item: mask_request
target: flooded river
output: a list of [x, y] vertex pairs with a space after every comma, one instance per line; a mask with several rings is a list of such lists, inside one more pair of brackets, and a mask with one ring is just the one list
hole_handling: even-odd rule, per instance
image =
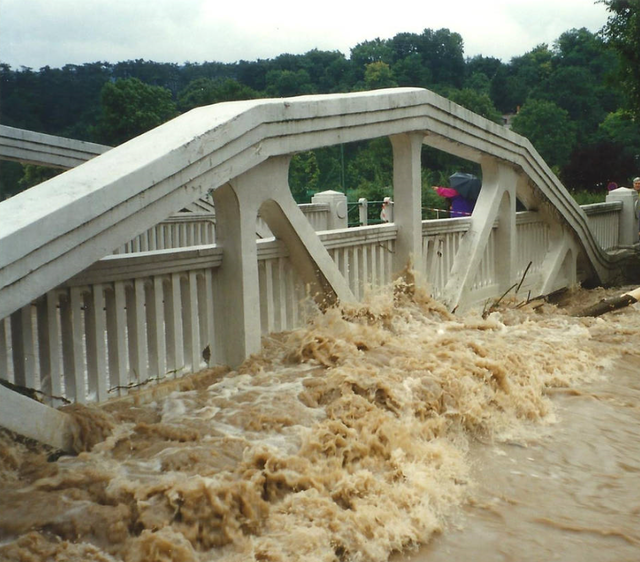
[[119, 401], [102, 408], [75, 411], [88, 431], [77, 439], [89, 451], [55, 460], [49, 452], [0, 432], [0, 560], [15, 561], [312, 561], [524, 561], [555, 560], [632, 561], [640, 558], [640, 309], [637, 304], [599, 318], [575, 318], [571, 313], [618, 291], [576, 291], [556, 305], [504, 300], [500, 309], [483, 318], [480, 312], [451, 316], [423, 293], [396, 287], [371, 296], [367, 304], [335, 310], [312, 319], [306, 328], [265, 340], [264, 351], [233, 372], [212, 371], [156, 393], [140, 403]]

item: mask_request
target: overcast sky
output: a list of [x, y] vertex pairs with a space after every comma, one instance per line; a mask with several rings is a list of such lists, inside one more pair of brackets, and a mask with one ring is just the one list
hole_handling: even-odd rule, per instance
[[53, 67], [99, 61], [114, 62], [140, 58], [153, 61], [178, 63], [211, 61], [230, 62], [271, 58], [283, 53], [301, 54], [315, 48], [322, 50], [339, 50], [349, 57], [350, 49], [360, 42], [378, 37], [386, 39], [400, 32], [421, 32], [426, 28], [434, 29], [447, 28], [462, 35], [466, 56], [482, 55], [499, 57], [506, 62], [542, 43], [552, 44], [565, 30], [584, 27], [594, 32], [600, 30], [607, 18], [606, 8], [593, 0], [422, 0], [415, 2], [368, 2], [348, 0], [324, 0], [313, 2], [286, 0], [37, 0], [0, 0], [0, 61], [17, 68], [24, 66], [38, 69], [46, 65]]

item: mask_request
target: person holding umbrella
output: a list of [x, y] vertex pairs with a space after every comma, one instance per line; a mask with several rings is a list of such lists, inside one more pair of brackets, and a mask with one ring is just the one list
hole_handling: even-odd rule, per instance
[[450, 200], [450, 213], [451, 217], [471, 216], [482, 185], [481, 181], [475, 175], [461, 172], [457, 172], [449, 177], [451, 187], [447, 187], [433, 186], [433, 189], [441, 196]]

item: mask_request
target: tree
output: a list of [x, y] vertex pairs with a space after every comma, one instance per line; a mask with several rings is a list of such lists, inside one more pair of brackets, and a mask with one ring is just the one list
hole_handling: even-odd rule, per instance
[[356, 190], [356, 198], [364, 197], [370, 200], [381, 200], [385, 196], [392, 196], [391, 188], [393, 181], [393, 163], [391, 144], [387, 136], [363, 142], [349, 143], [347, 153], [346, 176], [347, 186]]
[[567, 163], [576, 142], [575, 124], [570, 120], [567, 111], [559, 107], [553, 102], [535, 99], [531, 99], [526, 102], [512, 121], [512, 127], [514, 131], [528, 138], [550, 167], [560, 167]]
[[18, 183], [21, 191], [22, 191], [39, 184], [58, 175], [64, 171], [63, 169], [27, 164], [23, 165], [24, 172], [22, 177]]
[[106, 83], [102, 90], [101, 99], [103, 113], [100, 128], [104, 142], [111, 144], [120, 144], [153, 128], [176, 116], [177, 112], [170, 91], [164, 88], [145, 84], [136, 78], [117, 80], [115, 83]]
[[607, 39], [610, 46], [621, 56], [621, 78], [629, 101], [630, 109], [640, 118], [640, 0], [599, 0], [606, 5], [610, 15], [603, 29], [604, 35]]
[[422, 57], [417, 53], [412, 53], [405, 57], [395, 62], [392, 69], [393, 73], [397, 80], [397, 84], [401, 86], [426, 87], [433, 81], [430, 69], [423, 64]]
[[267, 71], [266, 81], [267, 85], [266, 90], [267, 95], [274, 97], [288, 97], [297, 95], [314, 93], [314, 89], [310, 79], [309, 73], [303, 69], [297, 71], [287, 70], [274, 70]]
[[302, 64], [309, 74], [311, 82], [318, 93], [327, 93], [335, 91], [349, 89], [344, 79], [348, 74], [349, 64], [344, 55], [338, 51], [322, 51], [313, 49], [302, 56]]
[[630, 112], [620, 109], [615, 112], [608, 114], [599, 127], [600, 132], [604, 135], [606, 139], [619, 144], [628, 148], [631, 155], [637, 155], [640, 159], [640, 124]]
[[309, 193], [318, 191], [319, 186], [318, 182], [320, 174], [316, 156], [313, 150], [295, 154], [292, 158], [289, 169], [289, 183], [292, 194], [298, 203], [309, 203]]
[[633, 157], [625, 153], [622, 145], [605, 140], [588, 145], [579, 145], [572, 153], [569, 161], [562, 169], [561, 175], [564, 185], [568, 188], [575, 191], [587, 191], [605, 193], [607, 184], [612, 181], [621, 186], [630, 186], [630, 180], [634, 174], [635, 167]]
[[604, 119], [606, 112], [599, 100], [598, 92], [601, 87], [598, 80], [587, 67], [577, 66], [563, 66], [552, 72], [550, 76], [532, 89], [531, 96], [553, 102], [559, 107], [567, 111], [570, 117], [577, 125], [578, 138], [580, 142], [587, 142], [592, 134], [596, 132], [599, 123]]
[[200, 78], [193, 81], [183, 90], [178, 94], [178, 107], [182, 112], [201, 106], [209, 105], [220, 102], [251, 99], [259, 97], [257, 92], [233, 79], [223, 79], [213, 80], [206, 78]]
[[371, 90], [375, 89], [388, 88], [397, 86], [397, 83], [394, 78], [393, 73], [388, 64], [381, 61], [366, 64], [364, 79], [366, 88]]
[[21, 191], [20, 180], [23, 175], [23, 167], [20, 163], [11, 161], [0, 160], [0, 201], [1, 201]]
[[458, 33], [453, 33], [448, 29], [444, 28], [436, 31], [425, 29], [422, 34], [419, 49], [425, 63], [429, 67], [435, 83], [449, 85], [459, 88], [463, 86], [465, 69], [463, 39]]
[[640, 174], [640, 125], [637, 120], [631, 112], [620, 109], [617, 111], [609, 114], [599, 126], [599, 130], [604, 142], [608, 142], [613, 144], [618, 147], [620, 153], [615, 160], [619, 163], [617, 175], [619, 179], [618, 183], [626, 184], [631, 178]]
[[487, 94], [478, 92], [468, 88], [460, 90], [455, 90], [450, 93], [448, 97], [454, 102], [488, 119], [497, 123], [502, 123], [502, 116], [495, 107]]

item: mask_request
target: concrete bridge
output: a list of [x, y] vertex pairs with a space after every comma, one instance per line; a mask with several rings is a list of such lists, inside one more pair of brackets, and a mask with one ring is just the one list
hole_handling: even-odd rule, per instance
[[[262, 334], [294, 328], [301, 320], [301, 302], [308, 292], [320, 307], [360, 299], [366, 286], [387, 284], [410, 263], [417, 274], [452, 311], [482, 305], [519, 284], [521, 293], [532, 298], [581, 281], [608, 284], [619, 277], [638, 240], [637, 194], [623, 187], [611, 193], [603, 204], [580, 208], [526, 139], [427, 90], [406, 88], [359, 93], [224, 103], [196, 109], [114, 149], [0, 127], [0, 157], [74, 168], [0, 204], [0, 379], [38, 391], [52, 407], [61, 401], [100, 402], [128, 392], [134, 385], [178, 376], [217, 364], [236, 366], [259, 349]], [[297, 206], [288, 187], [288, 163], [295, 152], [388, 135], [393, 149], [393, 222], [347, 229], [345, 195], [333, 192], [318, 194], [311, 206]], [[472, 217], [421, 221], [421, 148], [425, 144], [480, 164], [484, 183]], [[68, 449], [68, 420], [59, 412], [0, 387], [0, 424]], [[516, 198], [528, 210], [516, 213]]]

